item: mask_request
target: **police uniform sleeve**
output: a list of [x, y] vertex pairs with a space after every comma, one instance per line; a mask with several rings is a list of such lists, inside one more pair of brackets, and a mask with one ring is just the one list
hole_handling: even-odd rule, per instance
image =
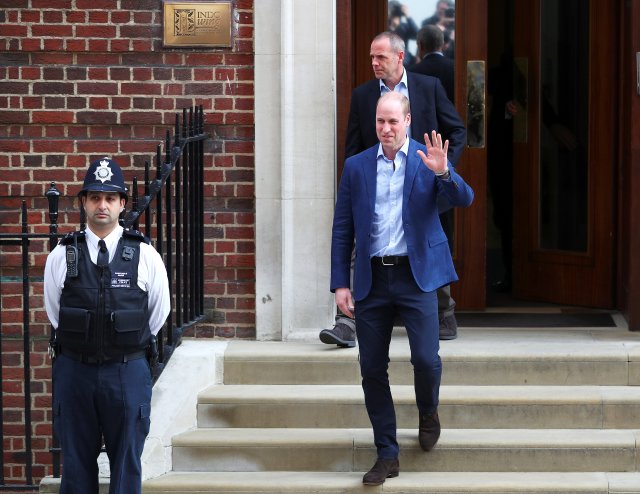
[[171, 304], [168, 280], [166, 268], [161, 257], [155, 249], [150, 245], [142, 243], [140, 245], [141, 250], [139, 270], [139, 277], [144, 271], [146, 289], [148, 294], [149, 320], [149, 326], [152, 334], [156, 335], [165, 322], [171, 308]]
[[57, 329], [59, 319], [60, 299], [66, 276], [67, 267], [66, 265], [65, 248], [61, 245], [57, 245], [47, 258], [44, 273], [44, 302], [47, 315], [53, 327]]

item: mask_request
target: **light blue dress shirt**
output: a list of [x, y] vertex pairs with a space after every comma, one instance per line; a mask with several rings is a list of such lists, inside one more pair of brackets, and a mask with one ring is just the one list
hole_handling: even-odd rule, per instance
[[376, 198], [371, 233], [371, 256], [404, 255], [408, 253], [403, 227], [402, 217], [403, 195], [404, 181], [409, 143], [408, 137], [401, 148], [397, 153], [394, 160], [390, 160], [385, 157], [380, 143], [377, 156]]

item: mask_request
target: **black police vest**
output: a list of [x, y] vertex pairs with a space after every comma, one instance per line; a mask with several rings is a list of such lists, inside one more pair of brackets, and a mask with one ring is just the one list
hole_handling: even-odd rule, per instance
[[140, 251], [140, 243], [146, 239], [139, 232], [124, 230], [113, 259], [108, 266], [101, 268], [91, 261], [84, 232], [74, 232], [63, 239], [62, 244], [77, 246], [77, 276], [70, 276], [68, 271], [61, 294], [59, 320], [56, 337], [63, 354], [64, 350], [102, 359], [119, 358], [124, 355], [145, 350], [150, 341], [150, 334], [147, 292], [137, 286]]

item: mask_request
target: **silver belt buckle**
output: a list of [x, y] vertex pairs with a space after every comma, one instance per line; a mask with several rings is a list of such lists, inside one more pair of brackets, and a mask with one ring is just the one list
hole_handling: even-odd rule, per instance
[[382, 256], [381, 259], [382, 265], [385, 266], [393, 266], [394, 264], [393, 262], [387, 263], [385, 263], [385, 257], [392, 257], [390, 256]]

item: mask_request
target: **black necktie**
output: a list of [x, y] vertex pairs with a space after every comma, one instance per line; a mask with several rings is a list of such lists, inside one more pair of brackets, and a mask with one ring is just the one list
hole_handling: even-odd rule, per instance
[[109, 254], [105, 242], [101, 239], [98, 243], [99, 249], [97, 259], [97, 263], [98, 267], [104, 267], [108, 266], [109, 262]]

